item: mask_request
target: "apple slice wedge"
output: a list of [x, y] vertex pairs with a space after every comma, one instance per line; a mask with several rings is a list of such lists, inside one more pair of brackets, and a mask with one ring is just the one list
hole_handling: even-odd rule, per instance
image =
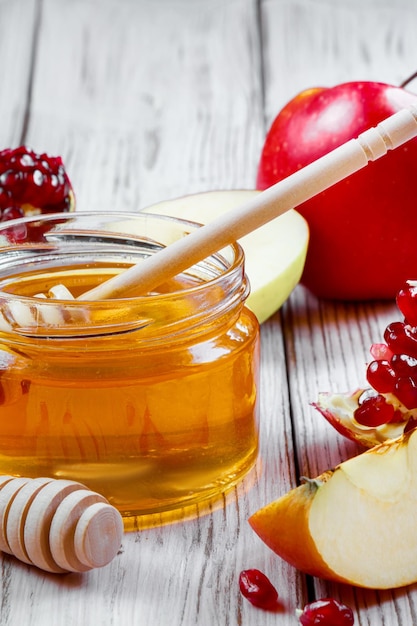
[[336, 468], [292, 490], [281, 498], [261, 509], [249, 518], [250, 526], [271, 549], [301, 571], [316, 576], [361, 587], [378, 589], [401, 587], [417, 581], [417, 544], [413, 539], [415, 521], [417, 514], [417, 430], [412, 430], [396, 440], [384, 443], [342, 463]]
[[[291, 210], [239, 240], [245, 252], [245, 267], [251, 286], [251, 292], [247, 302], [248, 307], [254, 312], [261, 324], [281, 307], [299, 281], [303, 270], [307, 251], [309, 235], [307, 223], [297, 211]], [[205, 224], [229, 210], [244, 204], [251, 196], [261, 192], [254, 190], [223, 190], [198, 193], [162, 202], [141, 209], [146, 212], [172, 216], [200, 223]]]

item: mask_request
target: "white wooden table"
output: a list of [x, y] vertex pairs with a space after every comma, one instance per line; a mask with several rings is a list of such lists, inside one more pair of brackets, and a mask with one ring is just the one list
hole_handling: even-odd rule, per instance
[[[0, 148], [26, 143], [37, 150], [62, 155], [76, 191], [79, 209], [137, 210], [152, 203], [185, 194], [214, 189], [253, 188], [260, 151], [267, 128], [278, 110], [302, 88], [363, 79], [399, 83], [417, 68], [417, 6], [414, 0], [398, 0], [394, 3], [366, 0], [4, 0], [0, 1]], [[357, 625], [417, 625], [417, 587], [379, 593], [307, 579], [273, 554], [251, 530], [246, 520], [251, 513], [297, 484], [298, 475], [314, 475], [358, 451], [341, 437], [310, 407], [320, 390], [352, 390], [364, 383], [369, 344], [380, 339], [386, 324], [397, 315], [393, 304], [336, 304], [320, 302], [298, 286], [282, 309], [262, 326], [261, 416], [261, 450], [256, 470], [210, 513], [169, 525], [125, 534], [121, 552], [109, 566], [83, 575], [52, 576], [3, 555], [0, 560], [1, 574], [0, 625], [5, 626], [134, 625], [161, 626], [296, 625], [294, 610], [311, 598], [333, 595], [353, 607]], [[239, 595], [237, 580], [241, 569], [257, 567], [269, 575], [279, 590], [283, 610], [277, 613], [260, 612]], [[365, 549], [359, 542], [351, 551]]]

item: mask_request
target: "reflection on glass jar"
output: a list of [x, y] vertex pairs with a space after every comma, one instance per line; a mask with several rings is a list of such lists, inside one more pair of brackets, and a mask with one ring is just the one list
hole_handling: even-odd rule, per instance
[[107, 497], [126, 517], [170, 510], [217, 496], [235, 484], [253, 465], [257, 452], [257, 388], [259, 372], [259, 329], [255, 316], [243, 306], [248, 293], [242, 251], [238, 245], [231, 245], [146, 295], [96, 301], [42, 298], [53, 285], [64, 284], [75, 297], [127, 268], [197, 227], [191, 223], [159, 216], [79, 213], [24, 220], [28, 235], [25, 243], [13, 244], [13, 230], [23, 226], [11, 222], [0, 229], [0, 473], [75, 479]]

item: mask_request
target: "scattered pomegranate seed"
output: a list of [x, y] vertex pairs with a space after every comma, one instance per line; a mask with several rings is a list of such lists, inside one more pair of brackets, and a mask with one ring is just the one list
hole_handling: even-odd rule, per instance
[[353, 626], [354, 620], [352, 609], [332, 598], [324, 598], [306, 605], [299, 616], [299, 620], [302, 626]]
[[243, 596], [256, 607], [264, 609], [272, 609], [276, 605], [278, 597], [278, 593], [266, 575], [259, 570], [255, 569], [249, 569], [241, 572], [239, 576], [239, 587]]
[[64, 167], [61, 157], [51, 157], [44, 153], [38, 154], [24, 145], [14, 149], [7, 149], [0, 152], [0, 217], [2, 221], [22, 216], [17, 213], [37, 212], [41, 213], [64, 212], [72, 210], [74, 202], [74, 196], [71, 184]]

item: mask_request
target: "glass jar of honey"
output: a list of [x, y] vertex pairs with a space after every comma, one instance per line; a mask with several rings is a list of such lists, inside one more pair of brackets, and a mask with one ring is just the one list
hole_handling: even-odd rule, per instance
[[77, 296], [137, 263], [197, 228], [196, 224], [162, 216], [140, 214], [80, 213], [28, 217], [0, 224], [0, 473], [32, 477], [45, 476], [77, 480], [105, 496], [126, 518], [173, 510], [220, 496], [244, 476], [256, 459], [258, 444], [259, 327], [255, 317], [245, 306], [249, 288], [244, 271], [244, 255], [239, 245], [230, 245], [147, 294], [96, 301], [78, 300]]

